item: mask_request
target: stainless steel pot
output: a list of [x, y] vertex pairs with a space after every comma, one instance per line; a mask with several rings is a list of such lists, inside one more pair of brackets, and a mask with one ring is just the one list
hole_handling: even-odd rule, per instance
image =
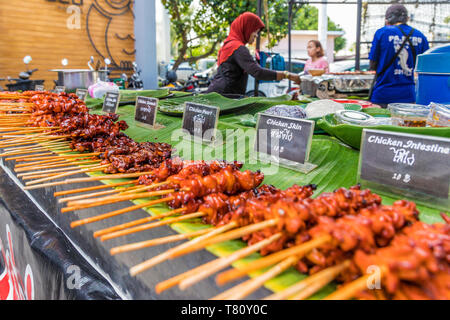
[[57, 86], [64, 86], [68, 90], [74, 90], [78, 88], [87, 88], [91, 85], [95, 83], [99, 80], [105, 81], [107, 78], [107, 71], [92, 71], [88, 69], [53, 69], [52, 72], [58, 72]]

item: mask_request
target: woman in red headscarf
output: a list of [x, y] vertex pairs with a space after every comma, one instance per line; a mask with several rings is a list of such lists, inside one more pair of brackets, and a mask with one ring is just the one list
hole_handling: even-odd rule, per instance
[[249, 74], [258, 80], [276, 80], [289, 79], [297, 83], [301, 82], [300, 81], [299, 75], [283, 71], [275, 71], [261, 67], [250, 53], [246, 45], [254, 42], [258, 34], [265, 26], [261, 19], [256, 15], [250, 12], [245, 12], [239, 16], [232, 22], [229, 35], [225, 40], [218, 54], [218, 72], [209, 86], [207, 92], [217, 92], [221, 94], [245, 94]]

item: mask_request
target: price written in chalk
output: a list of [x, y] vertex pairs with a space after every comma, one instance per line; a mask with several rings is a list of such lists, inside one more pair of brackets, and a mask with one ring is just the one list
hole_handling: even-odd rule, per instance
[[116, 113], [119, 104], [120, 98], [120, 93], [118, 92], [112, 92], [110, 91], [105, 94], [103, 106], [102, 111], [106, 113]]
[[143, 97], [139, 96], [136, 100], [135, 113], [135, 122], [148, 126], [154, 127], [156, 118], [158, 102], [158, 99], [149, 97]]
[[182, 128], [188, 131], [190, 135], [202, 140], [206, 142], [213, 142], [215, 138], [219, 113], [219, 108], [212, 106], [203, 105], [195, 103], [186, 102], [183, 116], [183, 123]]
[[448, 199], [450, 178], [450, 139], [428, 136], [407, 134], [364, 129], [361, 147], [360, 164], [360, 179], [371, 182], [392, 187], [409, 193], [414, 192], [444, 199]]
[[256, 129], [256, 137], [254, 149], [256, 152], [265, 154], [270, 156], [277, 160], [281, 159], [291, 161], [296, 163], [303, 164], [308, 161], [314, 127], [314, 122], [309, 120], [304, 120], [277, 116], [260, 113], [258, 117]]
[[65, 92], [65, 86], [56, 86], [54, 90], [56, 94], [57, 93], [61, 93]]
[[76, 89], [76, 94], [80, 100], [85, 101], [86, 101], [87, 96], [88, 92], [88, 90], [86, 89]]
[[35, 91], [44, 91], [44, 86], [42, 85], [35, 85]]

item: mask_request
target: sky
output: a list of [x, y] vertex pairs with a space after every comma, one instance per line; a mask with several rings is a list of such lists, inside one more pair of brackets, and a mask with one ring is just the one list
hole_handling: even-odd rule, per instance
[[[346, 49], [339, 52], [339, 55], [348, 53], [348, 50], [352, 44], [356, 42], [357, 6], [354, 4], [327, 4], [327, 14], [330, 19], [334, 22], [341, 26], [345, 32], [344, 36], [347, 40], [346, 45]], [[313, 6], [319, 7], [319, 5], [313, 4]]]

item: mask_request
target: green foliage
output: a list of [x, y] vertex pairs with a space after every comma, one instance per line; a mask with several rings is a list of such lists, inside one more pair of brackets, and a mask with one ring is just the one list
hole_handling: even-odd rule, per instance
[[[194, 0], [162, 0], [162, 3], [168, 11], [171, 17], [172, 31], [171, 35], [176, 45], [174, 70], [183, 62], [193, 64], [200, 59], [208, 57], [217, 53], [219, 46], [228, 35], [229, 27], [233, 20], [244, 12], [248, 11], [256, 13], [257, 9], [257, 1], [253, 0], [199, 0], [199, 5], [193, 6]], [[262, 19], [267, 27], [262, 33], [263, 38], [267, 36], [267, 28], [270, 32], [270, 40], [269, 47], [273, 47], [280, 40], [285, 37], [288, 31], [288, 1], [282, 0], [265, 0], [267, 5], [266, 12], [263, 0]], [[292, 7], [294, 20], [293, 29], [303, 29], [308, 30], [317, 29], [318, 13], [315, 7], [296, 4]], [[345, 39], [338, 37], [335, 41], [335, 51], [341, 50], [345, 45]], [[329, 30], [343, 30], [338, 26], [329, 20]]]
[[[298, 30], [318, 30], [318, 9], [315, 7], [309, 5], [305, 5], [300, 8], [295, 16], [293, 23], [293, 29]], [[337, 37], [334, 41], [334, 51], [337, 52], [344, 48], [346, 44], [346, 39], [342, 37]], [[342, 31], [343, 29], [337, 24], [332, 21], [328, 18], [328, 31]]]

